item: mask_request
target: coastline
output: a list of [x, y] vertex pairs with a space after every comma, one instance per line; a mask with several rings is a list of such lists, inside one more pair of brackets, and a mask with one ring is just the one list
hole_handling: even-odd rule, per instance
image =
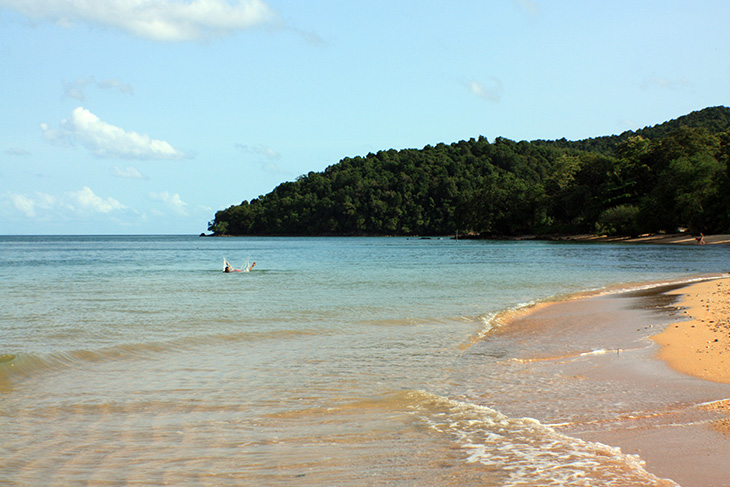
[[[556, 237], [550, 240], [590, 243], [620, 243], [643, 244], [684, 245], [698, 245], [697, 235], [685, 233], [678, 233], [674, 234], [653, 234], [634, 237], [614, 237], [602, 235], [579, 235], [560, 237]], [[704, 244], [711, 245], [730, 245], [730, 235], [722, 234], [704, 236]]]
[[[730, 277], [721, 277], [702, 281], [667, 283], [653, 287], [541, 304], [507, 319], [507, 325], [495, 331], [518, 337], [526, 343], [553, 342], [550, 355], [539, 355], [527, 348], [515, 360], [534, 369], [551, 370], [566, 381], [564, 387], [582, 391], [582, 396], [567, 402], [558, 390], [549, 402], [564, 404], [538, 410], [536, 418], [567, 435], [620, 448], [625, 453], [639, 456], [648, 471], [661, 478], [668, 478], [684, 487], [726, 486], [730, 477], [730, 351]], [[522, 414], [518, 406], [499, 404], [509, 414]]]
[[[220, 234], [207, 234], [203, 232], [198, 237], [219, 237], [223, 238], [238, 237], [350, 237], [354, 238], [361, 237], [403, 237], [415, 239], [441, 239], [464, 240], [485, 240], [508, 241], [535, 240], [572, 242], [583, 243], [620, 243], [643, 244], [672, 245], [698, 245], [697, 236], [687, 233], [665, 234], [651, 234], [634, 237], [622, 236], [612, 236], [591, 234], [575, 235], [531, 235], [509, 236], [500, 235], [490, 236], [467, 234], [451, 235], [393, 235], [347, 234], [312, 234], [308, 235], [290, 234], [267, 234], [263, 235], [253, 234], [242, 235]], [[730, 235], [722, 234], [704, 236], [704, 244], [713, 245], [730, 245]]]
[[675, 295], [681, 295], [680, 307], [685, 308], [682, 313], [691, 319], [668, 326], [664, 331], [653, 337], [654, 341], [662, 347], [657, 356], [668, 363], [673, 369], [705, 380], [730, 384], [730, 277], [697, 283], [669, 293]]

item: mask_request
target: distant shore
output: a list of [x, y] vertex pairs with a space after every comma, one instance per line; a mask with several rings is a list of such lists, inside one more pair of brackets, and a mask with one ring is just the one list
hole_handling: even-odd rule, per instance
[[[698, 241], [699, 235], [694, 235], [686, 233], [677, 233], [675, 234], [656, 234], [644, 235], [636, 237], [613, 237], [602, 235], [582, 235], [566, 236], [550, 238], [550, 240], [584, 242], [614, 242], [638, 244], [661, 244], [684, 245], [699, 245], [701, 241]], [[717, 235], [706, 235], [702, 237], [703, 244], [716, 245], [730, 245], [730, 235], [719, 234]]]
[[[677, 233], [675, 234], [653, 234], [634, 237], [587, 234], [577, 235], [553, 235], [549, 236], [535, 235], [509, 236], [490, 236], [463, 234], [455, 235], [404, 235], [404, 237], [423, 239], [438, 238], [449, 238], [459, 240], [494, 240], [515, 241], [530, 240], [563, 241], [587, 243], [620, 243], [653, 244], [694, 245], [699, 245], [698, 236], [686, 233]], [[250, 237], [255, 236], [278, 237], [393, 237], [394, 235], [265, 235], [218, 235], [201, 233], [199, 237]], [[717, 235], [707, 235], [703, 237], [704, 244], [717, 245], [730, 245], [730, 235], [719, 234]]]
[[708, 244], [713, 245], [730, 245], [730, 235], [726, 234], [708, 235], [695, 235], [688, 233], [674, 233], [672, 234], [647, 234], [634, 237], [624, 236], [614, 236], [591, 234], [569, 235], [533, 235], [511, 236], [491, 236], [461, 235], [457, 238], [467, 240], [514, 240], [518, 241], [529, 240], [560, 241], [586, 243], [620, 243], [643, 244], [688, 245]]

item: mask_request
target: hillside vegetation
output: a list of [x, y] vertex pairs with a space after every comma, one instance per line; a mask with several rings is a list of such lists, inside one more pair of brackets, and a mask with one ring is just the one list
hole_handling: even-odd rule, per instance
[[520, 142], [499, 138], [490, 143], [485, 137], [449, 144], [428, 145], [422, 149], [386, 150], [363, 157], [346, 158], [320, 172], [311, 172], [292, 182], [281, 183], [270, 193], [217, 212], [208, 229], [216, 235], [444, 235], [456, 233], [491, 236], [599, 233], [631, 235], [688, 228], [690, 232], [721, 233], [730, 231], [730, 107], [711, 107], [656, 126], [617, 135], [576, 141], [568, 140]]

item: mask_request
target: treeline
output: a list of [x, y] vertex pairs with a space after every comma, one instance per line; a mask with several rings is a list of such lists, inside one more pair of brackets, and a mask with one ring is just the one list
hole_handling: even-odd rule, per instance
[[310, 172], [294, 181], [282, 183], [267, 195], [218, 211], [208, 227], [215, 235], [445, 235], [457, 232], [486, 236], [493, 235], [601, 233], [631, 235], [687, 228], [690, 232], [721, 233], [730, 232], [730, 107], [715, 107], [692, 113], [669, 122], [622, 135], [575, 141], [514, 141], [498, 137], [492, 144], [485, 137], [416, 149], [382, 151], [362, 157], [346, 158], [322, 172]]

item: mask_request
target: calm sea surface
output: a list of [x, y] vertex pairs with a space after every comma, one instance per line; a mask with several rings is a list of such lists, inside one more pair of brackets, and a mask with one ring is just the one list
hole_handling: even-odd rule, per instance
[[[507, 242], [390, 238], [204, 238], [185, 236], [12, 237], [0, 237], [0, 485], [25, 485], [207, 485], [546, 485], [572, 481], [572, 485], [673, 485], [646, 472], [640, 460], [606, 445], [578, 440], [547, 425], [556, 418], [535, 408], [523, 411], [536, 419], [512, 415], [510, 404], [546, 404], [561, 385], [545, 374], [533, 374], [509, 358], [523, 353], [515, 337], [491, 337], [489, 347], [482, 346], [498, 313], [534, 302], [610, 286], [690, 278], [729, 271], [728, 247], [597, 245], [545, 242]], [[238, 267], [249, 261], [258, 263], [251, 273], [222, 273], [223, 257]]]

